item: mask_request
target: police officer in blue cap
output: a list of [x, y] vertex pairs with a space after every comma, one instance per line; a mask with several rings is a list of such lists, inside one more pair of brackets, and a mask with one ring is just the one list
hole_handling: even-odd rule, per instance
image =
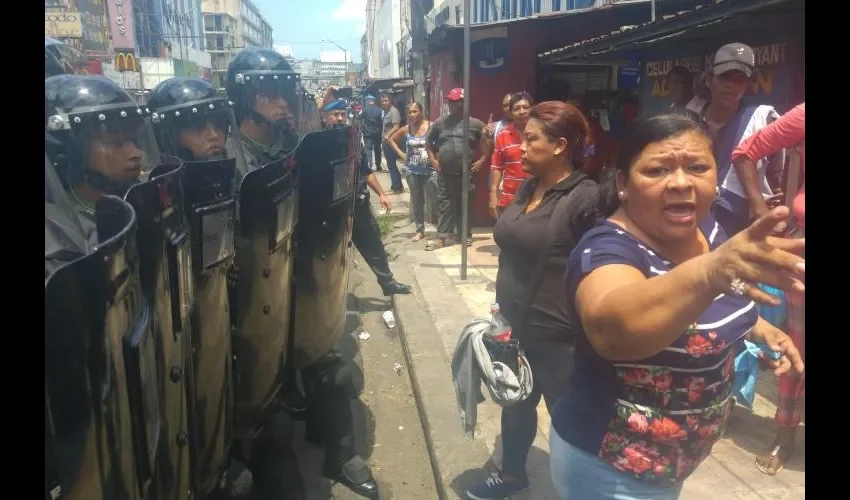
[[[390, 203], [380, 184], [375, 173], [369, 168], [366, 148], [361, 148], [358, 163], [358, 171], [352, 240], [357, 248], [376, 276], [385, 296], [410, 293], [410, 287], [395, 280], [389, 266], [387, 255], [382, 242], [379, 226], [370, 206], [367, 186], [372, 189], [379, 198], [380, 205], [389, 213]], [[348, 102], [344, 99], [335, 99], [327, 103], [323, 109], [323, 119], [326, 127], [345, 126], [348, 116]]]

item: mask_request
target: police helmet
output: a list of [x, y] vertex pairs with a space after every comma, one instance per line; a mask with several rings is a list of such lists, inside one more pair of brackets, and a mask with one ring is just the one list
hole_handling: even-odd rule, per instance
[[121, 195], [144, 174], [159, 162], [159, 154], [151, 128], [149, 110], [138, 105], [128, 93], [106, 77], [62, 74], [45, 79], [45, 127], [46, 137], [45, 150], [67, 188], [84, 183], [107, 194]]
[[[151, 91], [147, 105], [151, 110], [152, 122], [158, 145], [164, 153], [174, 155], [185, 161], [218, 160], [227, 157], [224, 146], [231, 132], [236, 128], [233, 110], [234, 103], [224, 96], [220, 95], [210, 83], [199, 78], [183, 77], [175, 77], [162, 82]], [[187, 133], [194, 133], [197, 137], [187, 137]]]
[[[233, 102], [237, 120], [240, 124], [245, 118], [250, 118], [258, 123], [270, 126], [275, 126], [297, 130], [300, 116], [300, 75], [294, 71], [288, 61], [279, 53], [271, 49], [256, 47], [251, 47], [243, 50], [235, 56], [228, 67], [226, 85], [228, 95]], [[262, 115], [255, 106], [258, 96], [269, 99], [276, 97], [284, 97], [288, 109], [274, 111], [274, 116]]]
[[49, 37], [45, 37], [45, 78], [61, 74], [79, 74], [88, 63], [87, 57], [81, 52], [71, 46]]

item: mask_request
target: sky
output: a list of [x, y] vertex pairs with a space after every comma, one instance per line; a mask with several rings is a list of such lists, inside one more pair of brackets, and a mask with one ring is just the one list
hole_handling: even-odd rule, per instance
[[365, 31], [365, 14], [366, 0], [252, 0], [272, 27], [275, 46], [285, 45], [291, 47], [294, 58], [318, 58], [322, 51], [340, 51], [336, 46], [322, 40], [331, 40], [347, 50], [349, 59], [354, 62], [361, 62], [360, 40]]

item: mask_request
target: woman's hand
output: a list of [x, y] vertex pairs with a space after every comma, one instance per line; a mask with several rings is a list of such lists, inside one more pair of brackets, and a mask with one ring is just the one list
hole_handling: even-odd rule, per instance
[[780, 354], [780, 359], [776, 360], [769, 359], [768, 361], [773, 368], [776, 377], [788, 372], [793, 368], [799, 373], [803, 373], [804, 369], [804, 363], [798, 349], [794, 344], [792, 339], [786, 334], [761, 317], [760, 316], [749, 336], [750, 341], [767, 345], [773, 351]]
[[706, 269], [708, 284], [715, 292], [747, 296], [761, 304], [776, 305], [780, 303], [778, 298], [759, 289], [757, 284], [762, 283], [786, 291], [805, 292], [805, 259], [801, 257], [805, 249], [805, 239], [786, 239], [770, 236], [778, 223], [787, 219], [790, 213], [787, 207], [783, 206], [773, 209], [709, 254]]

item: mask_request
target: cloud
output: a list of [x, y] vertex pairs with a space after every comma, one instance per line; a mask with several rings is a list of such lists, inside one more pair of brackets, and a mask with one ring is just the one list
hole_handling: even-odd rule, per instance
[[340, 4], [335, 8], [332, 14], [332, 18], [336, 20], [347, 21], [364, 21], [366, 16], [365, 12], [367, 0], [340, 0]]

